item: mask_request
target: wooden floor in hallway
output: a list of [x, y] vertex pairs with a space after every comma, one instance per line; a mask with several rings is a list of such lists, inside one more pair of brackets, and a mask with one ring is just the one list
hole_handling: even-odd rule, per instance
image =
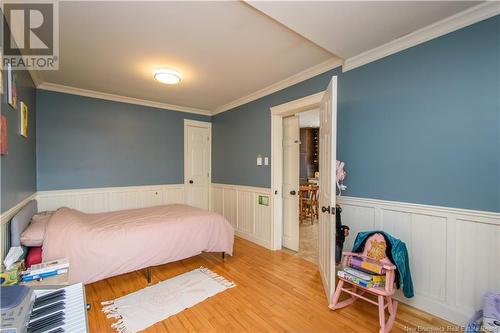
[[[236, 283], [237, 287], [229, 289], [150, 327], [146, 332], [337, 332], [378, 332], [378, 319], [376, 306], [360, 301], [349, 307], [335, 311], [329, 310], [319, 273], [315, 264], [301, 258], [282, 251], [271, 251], [240, 238], [235, 238], [234, 257], [227, 257], [224, 262], [219, 254], [204, 254], [185, 260], [152, 268], [153, 283], [164, 280], [202, 266], [206, 267]], [[90, 332], [116, 332], [111, 327], [113, 320], [107, 319], [101, 311], [101, 302], [119, 297], [146, 287], [145, 270], [106, 279], [86, 286], [87, 301], [93, 306], [88, 313]], [[393, 332], [407, 332], [418, 327], [428, 329], [449, 326], [448, 322], [404, 305], [400, 305]]]

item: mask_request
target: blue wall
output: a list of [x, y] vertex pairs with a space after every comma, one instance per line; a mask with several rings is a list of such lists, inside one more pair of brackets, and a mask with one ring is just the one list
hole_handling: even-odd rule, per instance
[[[3, 93], [1, 96], [1, 114], [6, 116], [7, 122], [8, 143], [9, 149], [8, 154], [0, 157], [1, 165], [1, 212], [4, 212], [20, 202], [32, 194], [36, 191], [36, 91], [30, 75], [27, 71], [15, 71], [18, 100], [17, 109], [12, 108], [7, 102], [8, 97], [7, 90], [7, 70], [2, 71], [3, 89]], [[23, 101], [28, 107], [28, 139], [19, 135], [19, 117], [20, 101]]]
[[339, 75], [338, 103], [338, 158], [345, 161], [348, 174], [346, 195], [360, 197], [500, 212], [500, 15], [347, 72], [342, 73], [337, 69], [213, 117], [213, 182], [254, 186], [270, 187], [270, 168], [254, 166], [257, 153], [270, 155], [270, 107], [314, 93], [325, 89], [332, 75]]
[[[0, 211], [3, 213], [31, 195], [36, 191], [36, 95], [35, 86], [28, 71], [13, 71], [16, 78], [16, 88], [18, 99], [17, 109], [12, 108], [7, 102], [8, 98], [7, 71], [4, 69], [1, 73], [0, 80], [2, 80], [2, 94], [0, 94], [0, 113], [6, 117], [7, 121], [7, 138], [9, 149], [8, 155], [0, 156]], [[28, 108], [28, 137], [26, 138], [19, 135], [19, 115], [20, 101], [24, 102]], [[3, 13], [0, 8], [0, 44], [3, 44]]]
[[256, 166], [256, 155], [271, 156], [271, 122], [270, 107], [313, 94], [325, 90], [332, 75], [337, 75], [341, 71], [337, 69], [323, 74], [267, 96], [219, 114], [212, 117], [212, 133], [213, 139], [212, 156], [212, 181], [216, 183], [244, 185], [262, 187], [270, 187], [271, 179], [271, 166]]
[[209, 121], [209, 117], [200, 115], [185, 113], [68, 94], [37, 90], [37, 168], [38, 190], [47, 190], [140, 185], [173, 184], [183, 183], [183, 119], [189, 119]]

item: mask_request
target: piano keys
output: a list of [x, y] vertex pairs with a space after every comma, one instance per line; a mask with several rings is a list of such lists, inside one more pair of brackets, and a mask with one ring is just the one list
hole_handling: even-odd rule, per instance
[[[45, 286], [30, 287], [30, 291], [24, 298], [21, 303], [13, 309], [4, 309], [2, 305], [2, 323], [0, 327], [0, 332], [5, 333], [17, 332], [34, 333], [59, 333], [68, 332], [73, 333], [88, 332], [85, 297], [84, 292], [83, 285], [80, 283], [68, 286], [56, 288]], [[28, 315], [22, 314], [28, 311]]]

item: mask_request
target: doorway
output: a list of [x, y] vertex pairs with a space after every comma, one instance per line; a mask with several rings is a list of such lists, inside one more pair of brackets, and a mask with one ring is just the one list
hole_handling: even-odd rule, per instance
[[318, 264], [318, 246], [319, 188], [319, 109], [314, 109], [295, 114], [283, 119], [283, 202], [284, 206], [283, 213], [283, 247], [292, 253], [315, 264]]
[[318, 234], [319, 206], [319, 182], [320, 178], [319, 159], [319, 134], [320, 128], [319, 109], [309, 110], [298, 114], [300, 131], [300, 147], [299, 188], [299, 248], [298, 255], [303, 258], [317, 264], [318, 262], [318, 245], [319, 241]]
[[210, 202], [211, 166], [211, 123], [191, 120], [184, 120], [184, 178], [186, 202], [189, 205], [208, 210], [210, 206]]
[[325, 91], [283, 104], [271, 108], [271, 158], [272, 162], [271, 167], [272, 189], [273, 193], [272, 204], [272, 247], [276, 250], [281, 249], [283, 244], [284, 212], [284, 205], [286, 193], [284, 188], [283, 169], [284, 158], [283, 153], [283, 126], [284, 118], [295, 115], [301, 112], [319, 108], [320, 117], [319, 154], [319, 160], [321, 173], [319, 189], [318, 248], [318, 268], [328, 301], [331, 301], [335, 278], [335, 233], [335, 219], [336, 195], [335, 186], [336, 146], [337, 124], [337, 77], [333, 76]]

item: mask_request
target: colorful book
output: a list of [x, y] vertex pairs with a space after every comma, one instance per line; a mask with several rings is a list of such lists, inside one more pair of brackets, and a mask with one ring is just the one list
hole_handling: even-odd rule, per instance
[[371, 271], [368, 270], [360, 267], [355, 267], [347, 266], [350, 267], [364, 273], [369, 274], [375, 277], [376, 280], [378, 276], [379, 281], [381, 278], [385, 279], [385, 273], [381, 275], [380, 274], [376, 274]]
[[366, 281], [348, 273], [342, 270], [339, 270], [337, 274], [339, 277], [354, 283], [362, 287], [366, 288], [383, 287], [383, 284], [370, 281]]
[[69, 268], [69, 262], [67, 258], [60, 258], [62, 259], [53, 260], [48, 262], [44, 262], [39, 264], [33, 265], [26, 271], [23, 273], [30, 275], [40, 274], [54, 271], [62, 269], [66, 269]]
[[351, 257], [348, 265], [354, 268], [360, 268], [371, 273], [378, 274], [380, 275], [385, 274], [385, 269], [384, 269], [382, 264], [376, 261], [365, 258], [353, 257]]
[[361, 279], [368, 281], [377, 282], [385, 282], [385, 275], [381, 275], [366, 273], [368, 272], [360, 270], [350, 267], [346, 267], [345, 266], [344, 271]]
[[24, 275], [21, 280], [23, 282], [27, 282], [35, 280], [47, 278], [49, 277], [58, 275], [63, 274], [68, 272], [68, 269], [59, 269], [61, 270], [57, 270], [43, 273], [37, 274]]

